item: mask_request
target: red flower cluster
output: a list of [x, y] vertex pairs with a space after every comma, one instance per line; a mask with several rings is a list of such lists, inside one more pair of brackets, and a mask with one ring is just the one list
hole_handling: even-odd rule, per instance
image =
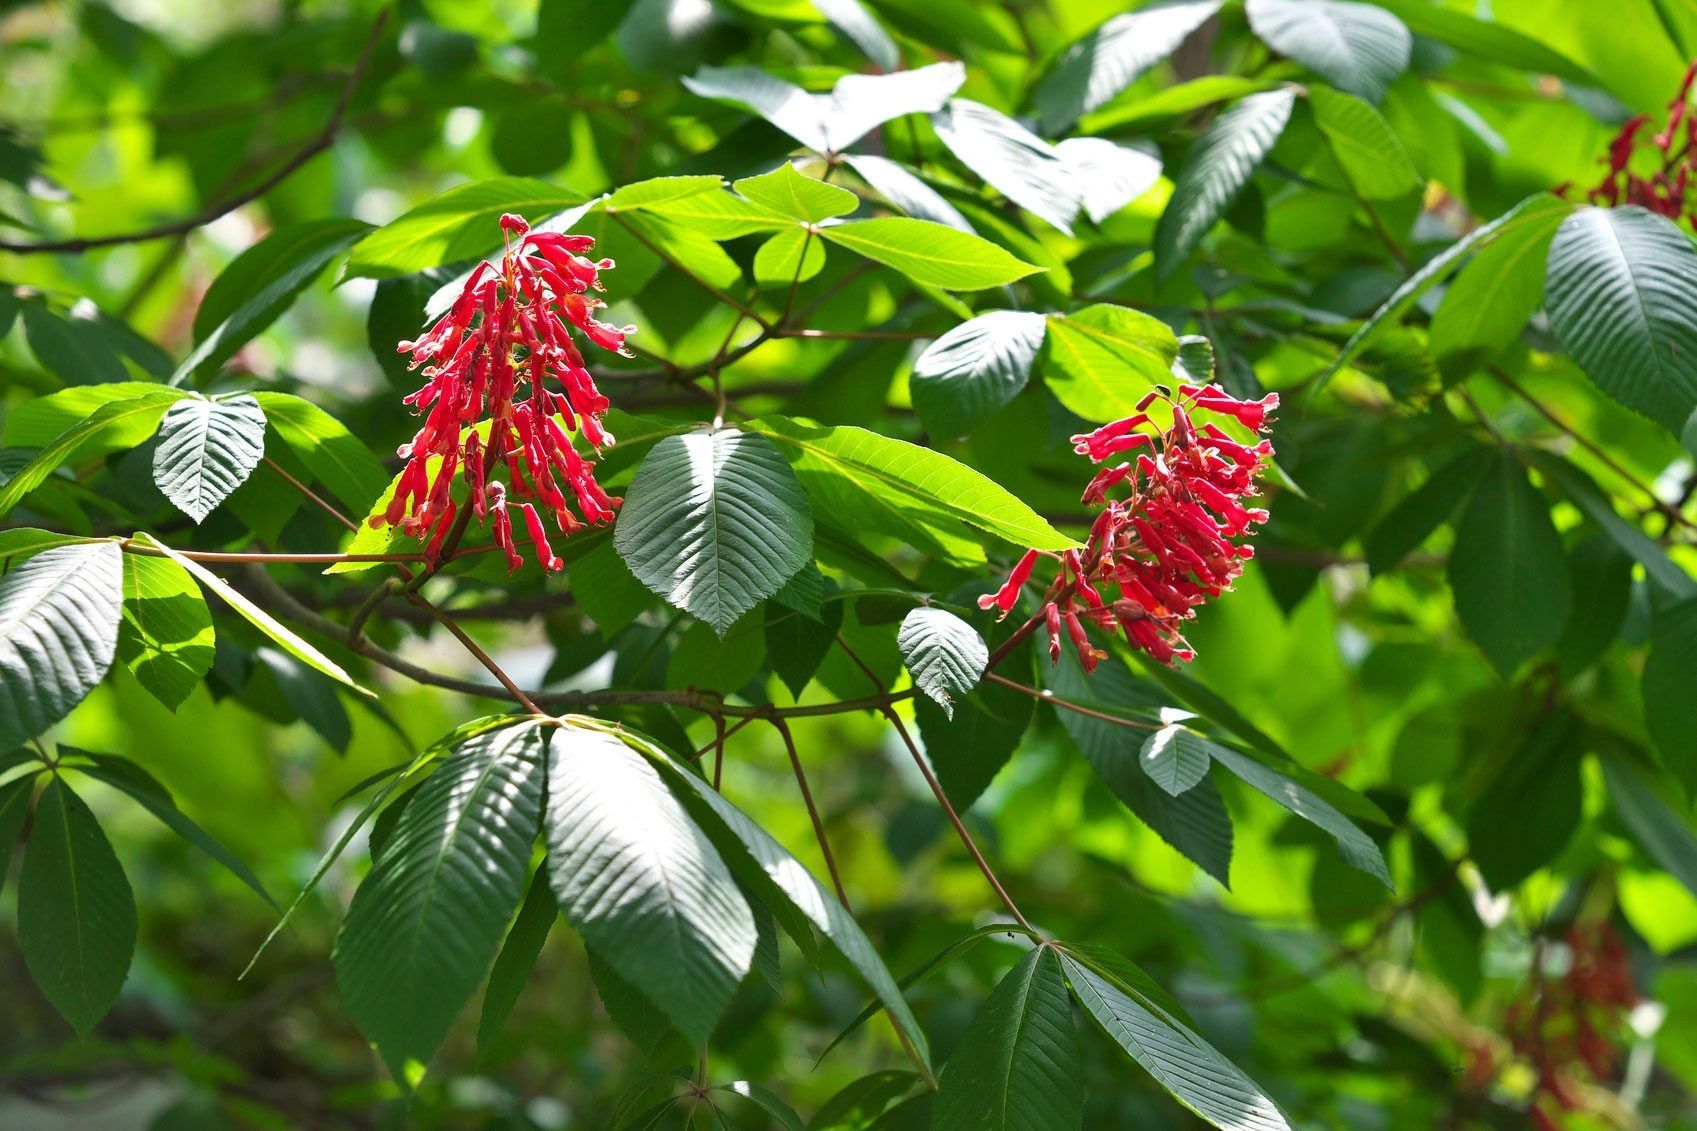
[[1572, 960], [1567, 972], [1553, 979], [1536, 970], [1523, 995], [1508, 1010], [1508, 1033], [1515, 1052], [1529, 1060], [1537, 1074], [1531, 1117], [1539, 1131], [1560, 1131], [1559, 1113], [1589, 1110], [1590, 1105], [1576, 1084], [1582, 1075], [1599, 1082], [1612, 1078], [1619, 1056], [1618, 1044], [1625, 1015], [1640, 1001], [1624, 946], [1614, 929], [1605, 923], [1586, 928], [1572, 927], [1565, 939]]
[[[1137, 403], [1137, 414], [1072, 438], [1077, 452], [1100, 464], [1122, 453], [1136, 452], [1135, 460], [1102, 467], [1085, 489], [1083, 503], [1104, 508], [1094, 522], [1084, 551], [1065, 551], [1041, 604], [1053, 660], [1059, 660], [1063, 630], [1089, 672], [1107, 655], [1090, 643], [1086, 623], [1107, 631], [1123, 630], [1129, 643], [1163, 662], [1194, 657], [1179, 628], [1198, 606], [1229, 588], [1253, 553], [1252, 547], [1236, 540], [1267, 519], [1267, 511], [1246, 507], [1241, 500], [1256, 495], [1255, 476], [1262, 458], [1272, 453], [1270, 441], [1259, 438], [1278, 403], [1277, 393], [1245, 402], [1214, 386], [1179, 385], [1177, 395], [1159, 387]], [[999, 591], [979, 598], [980, 608], [998, 608], [1004, 617], [1013, 608], [1040, 555], [1032, 549], [1020, 561]], [[1213, 422], [1192, 420], [1197, 410], [1232, 419], [1258, 436], [1252, 445], [1241, 443]], [[1171, 424], [1159, 425], [1147, 412], [1159, 400], [1170, 410]], [[1109, 494], [1124, 487], [1124, 498]]]
[[[582, 526], [569, 503], [590, 523], [610, 523], [621, 500], [607, 495], [594, 479], [594, 465], [575, 451], [569, 433], [579, 431], [596, 450], [612, 441], [599, 420], [609, 406], [588, 372], [567, 324], [598, 346], [628, 355], [623, 339], [636, 328], [602, 324], [592, 313], [605, 304], [586, 292], [602, 289], [598, 272], [614, 267], [612, 260], [592, 261], [583, 257], [595, 242], [587, 236], [531, 231], [523, 218], [506, 214], [499, 221], [507, 244], [499, 269], [485, 262], [471, 274], [450, 310], [419, 340], [399, 343], [399, 352], [412, 354], [411, 369], [423, 367], [424, 385], [403, 401], [425, 415], [423, 426], [397, 453], [407, 461], [389, 508], [371, 519], [371, 526], [391, 525], [414, 537], [427, 538], [426, 556], [433, 562], [456, 527], [460, 504], [451, 493], [458, 472], [470, 488], [465, 502], [480, 522], [492, 515], [494, 537], [514, 571], [524, 563], [515, 546], [509, 494], [518, 504], [526, 530], [544, 570], [560, 570], [564, 564], [552, 549], [534, 498], [567, 536]], [[508, 475], [504, 483], [495, 478], [504, 464]], [[488, 420], [486, 439], [475, 425]]]
[[[1649, 138], [1649, 146], [1657, 155], [1658, 169], [1646, 177], [1633, 172], [1629, 167], [1640, 146], [1641, 136], [1651, 120], [1648, 115], [1637, 115], [1624, 124], [1610, 144], [1605, 162], [1609, 170], [1603, 180], [1586, 194], [1588, 202], [1605, 205], [1634, 204], [1676, 221], [1684, 217], [1697, 229], [1697, 210], [1688, 208], [1687, 197], [1697, 160], [1697, 137], [1688, 100], [1697, 77], [1697, 60], [1686, 73], [1675, 98], [1668, 105], [1668, 119], [1664, 129]], [[1556, 191], [1565, 196], [1570, 186], [1562, 185]]]

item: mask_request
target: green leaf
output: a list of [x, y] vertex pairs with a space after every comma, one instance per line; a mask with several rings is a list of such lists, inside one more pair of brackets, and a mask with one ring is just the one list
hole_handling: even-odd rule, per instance
[[1064, 140], [1054, 147], [1066, 167], [1066, 177], [1079, 183], [1084, 212], [1093, 223], [1100, 225], [1119, 210], [1146, 193], [1159, 182], [1163, 168], [1159, 155], [1147, 144], [1128, 145], [1097, 137], [1077, 137]]
[[293, 395], [271, 392], [254, 394], [270, 426], [315, 477], [357, 517], [368, 513], [373, 502], [384, 490], [390, 477], [379, 459], [345, 425], [316, 404]]
[[1373, 103], [1380, 101], [1392, 82], [1408, 67], [1413, 39], [1405, 24], [1382, 9], [1371, 5], [1340, 0], [1246, 0], [1246, 11], [1252, 30], [1274, 50], [1308, 66], [1341, 89]]
[[[1016, 751], [1035, 713], [1036, 701], [1021, 692], [987, 680], [956, 701], [951, 714], [928, 697], [915, 700], [915, 715], [926, 755], [946, 793], [957, 809], [965, 810], [979, 798]], [[1009, 674], [1009, 665], [1003, 665], [1002, 674]]]
[[1372, 105], [1353, 95], [1316, 84], [1308, 87], [1308, 97], [1317, 123], [1349, 181], [1361, 197], [1367, 200], [1389, 200], [1420, 190], [1424, 181], [1402, 144], [1383, 117]]
[[1558, 711], [1532, 730], [1505, 761], [1475, 801], [1467, 823], [1468, 853], [1493, 893], [1513, 889], [1560, 853], [1581, 821], [1583, 806], [1581, 763], [1584, 751], [1580, 730], [1571, 716]]
[[1669, 557], [1667, 549], [1650, 537], [1638, 523], [1621, 516], [1609, 498], [1590, 477], [1570, 462], [1542, 449], [1532, 449], [1526, 453], [1529, 460], [1550, 485], [1554, 486], [1621, 549], [1643, 566], [1647, 578], [1674, 596], [1681, 598], [1697, 596], [1697, 584], [1686, 571]]
[[612, 734], [569, 726], [554, 735], [549, 762], [549, 797], [545, 825], [551, 881], [562, 912], [591, 946], [622, 976], [667, 1013], [693, 1044], [705, 1042], [753, 960], [756, 932], [753, 917], [724, 861], [647, 760]]
[[144, 687], [172, 711], [178, 708], [211, 667], [215, 653], [215, 638], [210, 609], [191, 575], [171, 559], [131, 554], [123, 557], [123, 608], [116, 652]]
[[805, 949], [812, 948], [811, 927], [820, 931], [888, 1009], [897, 1027], [907, 1036], [922, 1072], [930, 1073], [926, 1039], [894, 979], [852, 916], [801, 863], [758, 825], [697, 776], [684, 769], [660, 749], [633, 735], [632, 739], [685, 801], [741, 880], [772, 911], [794, 940]]
[[1217, 763], [1256, 790], [1333, 837], [1344, 860], [1355, 868], [1372, 876], [1388, 887], [1393, 886], [1383, 854], [1376, 842], [1331, 804], [1287, 775], [1229, 747], [1201, 739], [1213, 761]]
[[[1, 435], [6, 448], [44, 448], [68, 430], [84, 421], [99, 409], [113, 403], [152, 397], [166, 404], [190, 394], [145, 381], [125, 381], [116, 383], [68, 388], [23, 402], [7, 415]], [[121, 427], [113, 426], [102, 439], [110, 441], [110, 445], [90, 443], [85, 450], [93, 454], [134, 446], [151, 436], [157, 427], [157, 419], [150, 424], [144, 421], [128, 421]]]
[[848, 214], [858, 207], [859, 199], [848, 190], [802, 175], [792, 163], [786, 161], [774, 171], [734, 182], [734, 189], [746, 198], [782, 214], [813, 223]]
[[49, 308], [43, 300], [24, 301], [21, 306], [23, 328], [31, 351], [43, 368], [73, 384], [124, 383], [130, 373], [119, 354], [90, 318], [80, 317], [74, 309], [70, 318], [63, 318]]
[[477, 1037], [477, 1052], [480, 1060], [485, 1056], [524, 989], [559, 912], [544, 867], [537, 870], [491, 969], [480, 1015]]
[[972, 226], [951, 203], [911, 169], [885, 157], [869, 154], [847, 154], [844, 158], [849, 167], [864, 180], [871, 189], [896, 209], [918, 219], [928, 220], [967, 232], [973, 232]]
[[821, 607], [819, 619], [780, 605], [775, 598], [766, 605], [764, 635], [768, 663], [798, 700], [834, 643], [843, 620], [843, 602], [835, 601]]
[[753, 261], [753, 272], [756, 282], [763, 287], [786, 287], [813, 279], [823, 268], [826, 261], [825, 244], [815, 234], [799, 227], [778, 232], [765, 241], [757, 251]]
[[176, 371], [180, 377], [211, 372], [274, 322], [332, 261], [372, 228], [368, 223], [352, 218], [335, 218], [291, 224], [278, 229], [237, 256], [207, 290], [194, 320], [195, 349]]
[[1433, 354], [1441, 356], [1473, 348], [1497, 350], [1511, 343], [1543, 302], [1546, 255], [1559, 225], [1575, 210], [1571, 203], [1547, 194], [1530, 198], [1515, 224], [1500, 230], [1480, 245], [1478, 252], [1448, 287], [1432, 321], [1430, 338]]
[[1199, 1036], [1170, 1017], [1158, 1014], [1079, 962], [1063, 955], [1061, 963], [1076, 1000], [1110, 1037], [1181, 1103], [1214, 1126], [1229, 1131], [1291, 1131], [1290, 1125], [1271, 1099], [1251, 1080]]
[[722, 189], [724, 179], [716, 175], [686, 175], [658, 177], [622, 186], [597, 203], [596, 207], [612, 212], [624, 210], [640, 210], [705, 193]]
[[195, 397], [172, 404], [162, 420], [153, 461], [153, 479], [163, 495], [198, 524], [251, 475], [264, 455], [266, 417], [255, 398], [245, 395], [226, 400]]
[[745, 106], [804, 145], [819, 152], [839, 152], [884, 122], [907, 114], [937, 111], [965, 80], [964, 66], [951, 61], [884, 75], [848, 74], [838, 81], [830, 95], [811, 95], [754, 67], [704, 67], [682, 81], [689, 90], [702, 97], [734, 102]]
[[1021, 311], [991, 311], [979, 315], [939, 336], [915, 361], [910, 381], [911, 400], [930, 434], [939, 439], [965, 435], [1007, 406], [1026, 386], [1033, 362], [1042, 346], [1048, 324], [1046, 315]]
[[845, 35], [855, 43], [880, 70], [893, 71], [899, 68], [901, 61], [899, 48], [865, 5], [858, 0], [811, 0], [812, 5]]
[[644, 459], [626, 493], [614, 533], [615, 547], [634, 575], [657, 595], [712, 625], [721, 636], [739, 617], [773, 594], [812, 557], [813, 518], [797, 478], [773, 443], [758, 434], [723, 429], [666, 437]]
[[1528, 480], [1525, 470], [1511, 454], [1503, 452], [1494, 467], [1483, 473], [1469, 504], [1456, 525], [1455, 543], [1450, 554], [1448, 576], [1459, 620], [1495, 668], [1507, 679], [1520, 664], [1559, 639], [1572, 596], [1560, 536], [1552, 523], [1545, 500]]
[[115, 656], [123, 595], [123, 554], [114, 542], [97, 542], [45, 550], [0, 576], [0, 751], [9, 751], [61, 720], [106, 676]]
[[643, 210], [651, 215], [660, 217], [677, 226], [704, 235], [713, 240], [726, 240], [761, 232], [778, 232], [796, 227], [793, 218], [722, 189], [714, 192], [694, 194], [650, 206]]
[[1443, 44], [1482, 59], [1533, 72], [1549, 74], [1583, 86], [1600, 87], [1604, 85], [1592, 72], [1561, 55], [1544, 44], [1505, 24], [1476, 18], [1456, 9], [1432, 4], [1425, 0], [1375, 0], [1376, 4], [1398, 17], [1414, 34]]
[[1082, 181], [1068, 175], [1069, 169], [1053, 147], [1011, 118], [977, 102], [957, 97], [931, 118], [936, 135], [961, 162], [1010, 201], [1067, 234], [1082, 203]]
[[76, 766], [79, 771], [125, 793], [185, 841], [197, 848], [222, 866], [275, 909], [276, 905], [260, 880], [244, 862], [180, 810], [166, 788], [145, 769], [133, 761], [113, 755], [92, 752], [60, 744], [60, 753], [88, 760]]
[[1017, 546], [1060, 551], [1078, 544], [1057, 531], [1021, 500], [980, 473], [944, 454], [855, 427], [827, 427], [779, 415], [754, 420], [748, 425], [770, 437], [790, 461], [814, 505], [815, 514], [852, 515], [854, 524], [903, 535], [916, 531], [923, 539], [930, 530], [958, 538], [962, 526], [975, 527]]
[[1211, 761], [1210, 744], [1182, 725], [1172, 724], [1150, 735], [1143, 744], [1140, 756], [1140, 764], [1147, 775], [1168, 794], [1175, 797], [1187, 791], [1206, 777]]
[[33, 773], [28, 776], [18, 778], [0, 787], [0, 890], [4, 889], [14, 849], [18, 842], [29, 813], [37, 775]]
[[1037, 86], [1033, 99], [1045, 132], [1054, 137], [1082, 116], [1112, 99], [1152, 67], [1170, 56], [1182, 42], [1221, 8], [1221, 0], [1170, 0], [1111, 17], [1095, 30], [1063, 51]]
[[373, 693], [360, 685], [342, 668], [208, 569], [147, 534], [138, 534], [137, 538], [153, 545], [195, 577], [198, 581], [292, 656], [316, 670], [368, 698], [375, 698]]
[[154, 386], [147, 393], [103, 404], [79, 422], [69, 427], [40, 449], [31, 460], [0, 487], [0, 518], [6, 514], [31, 491], [40, 486], [62, 465], [73, 458], [138, 443], [154, 432], [169, 406], [186, 394]]
[[677, 1031], [664, 1012], [616, 972], [594, 948], [586, 947], [587, 968], [596, 992], [608, 1014], [620, 1031], [645, 1055], [652, 1056], [665, 1040]]
[[1599, 759], [1611, 802], [1624, 825], [1648, 856], [1697, 895], [1697, 834], [1683, 804], [1669, 796], [1672, 792], [1653, 783], [1646, 771], [1623, 757], [1611, 754]]
[[18, 941], [31, 976], [56, 1009], [81, 1036], [86, 1036], [117, 1000], [129, 968], [137, 933], [136, 908], [131, 890], [118, 859], [89, 809], [58, 777], [51, 779], [36, 806], [33, 827], [20, 877], [17, 918]]
[[1191, 148], [1176, 179], [1172, 196], [1157, 224], [1153, 241], [1158, 275], [1164, 279], [1176, 272], [1214, 225], [1230, 208], [1289, 122], [1296, 93], [1289, 88], [1248, 95], [1218, 117], [1206, 133]]
[[1369, 569], [1375, 576], [1392, 571], [1410, 553], [1417, 548], [1469, 498], [1480, 477], [1494, 461], [1489, 449], [1475, 446], [1433, 471], [1425, 482], [1391, 509], [1363, 539]]
[[988, 663], [989, 651], [983, 639], [972, 626], [953, 613], [938, 608], [923, 606], [911, 610], [902, 621], [896, 640], [916, 686], [938, 704], [949, 718], [953, 717], [955, 697], [967, 694], [978, 684]]
[[541, 810], [549, 731], [534, 723], [524, 723], [479, 735], [456, 748], [422, 784], [401, 815], [391, 840], [354, 896], [333, 953], [338, 987], [351, 1016], [392, 1066], [410, 1059], [427, 1061], [439, 1047], [454, 1019], [486, 974], [524, 889]]
[[1117, 305], [1095, 304], [1068, 316], [1051, 315], [1043, 357], [1047, 385], [1061, 403], [1085, 420], [1099, 424], [1135, 413], [1137, 401], [1155, 385], [1169, 383], [1178, 350], [1177, 338], [1166, 323], [1139, 311]]
[[1697, 253], [1688, 236], [1667, 219], [1635, 206], [1612, 209], [1583, 207], [1562, 221], [1549, 251], [1545, 294], [1551, 328], [1575, 361], [1604, 393], [1679, 435], [1697, 406], [1697, 368], [1689, 360], [1697, 355]]
[[504, 213], [517, 213], [532, 221], [582, 202], [581, 196], [542, 180], [520, 177], [501, 177], [457, 186], [416, 207], [356, 243], [343, 276], [386, 278], [485, 255], [500, 246], [499, 217]]
[[931, 1126], [935, 1131], [1066, 1131], [1082, 1127], [1084, 1084], [1065, 976], [1055, 951], [1045, 946], [1032, 949], [998, 984], [961, 1037], [942, 1073]]
[[820, 229], [821, 237], [900, 272], [914, 282], [946, 291], [977, 290], [1004, 285], [1041, 270], [982, 237], [930, 221], [901, 217], [887, 217], [834, 224]]
[[1691, 709], [1693, 672], [1697, 670], [1697, 597], [1690, 597], [1657, 609], [1650, 622], [1650, 649], [1642, 673], [1642, 691], [1645, 726], [1666, 764], [1682, 782], [1697, 786], [1697, 729], [1692, 726]]

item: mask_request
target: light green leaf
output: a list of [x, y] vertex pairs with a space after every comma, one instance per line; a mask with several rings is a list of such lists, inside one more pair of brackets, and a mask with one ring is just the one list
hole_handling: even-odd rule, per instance
[[1157, 1082], [1194, 1113], [1222, 1131], [1292, 1131], [1289, 1123], [1271, 1099], [1251, 1080], [1199, 1036], [1171, 1018], [1157, 1013], [1073, 958], [1062, 955], [1061, 964], [1078, 1003], [1122, 1049], [1154, 1077]]
[[9, 751], [61, 720], [105, 677], [115, 656], [123, 595], [123, 555], [114, 542], [97, 542], [45, 550], [0, 576], [0, 751]]
[[943, 454], [854, 427], [828, 427], [780, 416], [756, 419], [748, 425], [768, 435], [790, 461], [818, 512], [853, 516], [853, 523], [899, 534], [917, 531], [921, 538], [937, 539], [927, 531], [958, 539], [963, 526], [975, 527], [1018, 546], [1055, 550], [1073, 548], [1078, 544], [1055, 530], [1022, 501], [980, 473]]
[[194, 397], [174, 403], [163, 417], [153, 461], [153, 479], [163, 494], [198, 525], [251, 474], [264, 455], [266, 420], [259, 403], [251, 396], [244, 395], [225, 400]]
[[550, 750], [547, 816], [544, 821], [551, 881], [561, 909], [585, 940], [622, 977], [667, 1013], [693, 1044], [705, 1041], [753, 960], [757, 932], [751, 911], [713, 844], [673, 797], [651, 762], [609, 733], [570, 726], [555, 734]]
[[860, 48], [877, 67], [884, 71], [895, 71], [901, 63], [899, 48], [865, 4], [858, 0], [811, 0], [812, 5]]
[[754, 233], [783, 231], [796, 226], [792, 217], [722, 189], [714, 192], [693, 194], [647, 207], [643, 211], [664, 219], [679, 227], [704, 235], [713, 240], [727, 240]]
[[733, 188], [744, 197], [782, 214], [807, 222], [814, 223], [850, 213], [860, 204], [858, 198], [848, 190], [802, 175], [791, 162], [787, 161], [771, 172], [735, 181]]
[[1163, 279], [1176, 272], [1247, 184], [1288, 123], [1296, 94], [1289, 88], [1248, 95], [1218, 117], [1208, 131], [1191, 148], [1175, 182], [1172, 197], [1157, 223], [1154, 245], [1158, 273]]
[[831, 225], [821, 229], [820, 234], [830, 241], [894, 269], [918, 283], [947, 291], [978, 290], [1010, 283], [1040, 270], [980, 236], [928, 221], [902, 217], [885, 217]]
[[658, 177], [622, 186], [598, 203], [598, 207], [610, 212], [645, 209], [653, 205], [662, 204], [721, 189], [724, 180], [716, 175], [687, 175]]
[[1635, 206], [1611, 209], [1583, 207], [1562, 221], [1549, 251], [1545, 294], [1551, 328], [1576, 362], [1603, 392], [1679, 435], [1697, 405], [1697, 277], [1697, 252], [1688, 236], [1667, 219]]
[[1049, 947], [1033, 948], [997, 985], [955, 1047], [941, 1077], [931, 1125], [934, 1131], [1074, 1131], [1081, 1127], [1085, 1092], [1077, 1040], [1060, 957]]
[[79, 456], [85, 457], [138, 443], [153, 433], [170, 405], [186, 394], [153, 385], [147, 393], [121, 400], [105, 403], [47, 443], [31, 460], [0, 487], [0, 518], [6, 514], [31, 491], [40, 486], [64, 463]]
[[1468, 634], [1506, 679], [1520, 664], [1556, 641], [1566, 620], [1571, 596], [1561, 539], [1551, 520], [1545, 500], [1531, 484], [1521, 464], [1505, 451], [1494, 467], [1483, 473], [1472, 499], [1456, 525], [1455, 543], [1450, 554], [1448, 575], [1458, 617]]
[[938, 439], [965, 435], [1009, 404], [1027, 384], [1031, 368], [1043, 343], [1048, 323], [1043, 314], [1020, 311], [989, 311], [957, 326], [939, 337], [916, 359], [910, 381], [911, 399], [929, 431]]
[[136, 538], [153, 545], [195, 577], [202, 584], [292, 656], [318, 671], [368, 698], [375, 698], [374, 694], [354, 681], [347, 672], [214, 573], [144, 532]]
[[[4, 446], [12, 448], [43, 448], [99, 409], [111, 403], [153, 397], [166, 404], [190, 394], [145, 381], [125, 381], [105, 384], [71, 387], [45, 396], [33, 398], [17, 406], [6, 418], [2, 433]], [[111, 447], [88, 445], [89, 452], [113, 450], [138, 444], [153, 434], [157, 424], [155, 420], [151, 426], [141, 422], [111, 428], [109, 436]]]
[[978, 684], [988, 663], [989, 651], [983, 639], [972, 626], [950, 611], [921, 605], [904, 616], [898, 634], [898, 645], [915, 685], [939, 705], [948, 717], [953, 718], [955, 697], [967, 694]]
[[52, 1004], [80, 1035], [86, 1036], [114, 1004], [128, 973], [137, 933], [136, 910], [132, 892], [116, 855], [89, 809], [57, 776], [50, 781], [37, 803], [33, 828], [20, 877], [17, 918], [18, 939], [28, 971]]
[[1149, 69], [1172, 54], [1185, 39], [1221, 8], [1221, 0], [1170, 0], [1114, 16], [1061, 53], [1037, 87], [1033, 100], [1046, 133], [1053, 137], [1088, 112], [1108, 102]]
[[1317, 123], [1349, 181], [1361, 197], [1367, 200], [1389, 200], [1417, 191], [1425, 183], [1403, 145], [1384, 118], [1372, 105], [1358, 97], [1318, 84], [1308, 87], [1308, 97]]
[[345, 277], [387, 278], [485, 255], [501, 246], [498, 218], [504, 213], [517, 213], [532, 221], [582, 202], [582, 196], [545, 181], [521, 177], [503, 177], [457, 186], [419, 205], [356, 243], [344, 273]]
[[1170, 383], [1179, 343], [1170, 326], [1143, 312], [1116, 305], [1096, 304], [1066, 316], [1050, 315], [1043, 358], [1048, 387], [1062, 404], [1087, 421], [1102, 423], [1134, 414], [1136, 403], [1156, 385]]
[[1406, 26], [1393, 15], [1373, 5], [1342, 0], [1247, 0], [1246, 11], [1252, 30], [1274, 50], [1308, 66], [1341, 89], [1375, 104], [1382, 99], [1390, 84], [1408, 67], [1413, 39]]
[[1440, 356], [1473, 348], [1498, 349], [1510, 343], [1543, 302], [1546, 255], [1559, 225], [1575, 210], [1571, 203], [1547, 194], [1531, 198], [1519, 213], [1519, 222], [1501, 229], [1479, 246], [1479, 250], [1449, 285], [1431, 323], [1430, 340], [1433, 353]]
[[826, 259], [825, 244], [816, 234], [796, 226], [774, 234], [759, 247], [753, 261], [753, 272], [756, 283], [763, 287], [786, 287], [812, 279], [823, 269]]
[[270, 426], [323, 486], [353, 512], [355, 518], [366, 513], [391, 478], [378, 458], [345, 425], [316, 404], [293, 395], [274, 392], [261, 392], [254, 394]]
[[739, 617], [773, 594], [812, 557], [812, 514], [795, 475], [773, 444], [763, 436], [729, 429], [666, 437], [646, 455], [627, 491], [614, 533], [615, 546], [633, 574], [657, 595], [712, 625], [721, 636]]
[[535, 871], [529, 888], [491, 969], [480, 1015], [477, 1036], [477, 1048], [479, 1060], [485, 1056], [524, 989], [558, 914], [558, 907], [549, 885], [546, 867]]
[[1175, 724], [1164, 727], [1147, 738], [1141, 748], [1140, 763], [1145, 773], [1170, 795], [1176, 797], [1194, 786], [1206, 776], [1211, 763], [1210, 746], [1195, 733], [1184, 726]]
[[196, 582], [184, 568], [167, 558], [132, 554], [123, 556], [123, 610], [116, 652], [144, 687], [170, 709], [176, 710], [208, 671], [215, 655], [215, 637], [211, 614]]
[[418, 789], [401, 814], [391, 840], [356, 893], [336, 941], [333, 957], [340, 994], [357, 1025], [393, 1066], [408, 1059], [429, 1060], [488, 969], [524, 890], [531, 850], [539, 825], [549, 731], [531, 721], [480, 735], [457, 747]]
[[1507, 24], [1476, 18], [1463, 11], [1430, 3], [1426, 0], [1375, 0], [1376, 5], [1394, 14], [1415, 34], [1485, 60], [1536, 73], [1549, 74], [1578, 85], [1601, 88], [1606, 85], [1592, 72]]
[[62, 754], [86, 760], [88, 764], [75, 764], [78, 770], [124, 793], [139, 804], [185, 841], [208, 855], [275, 909], [276, 905], [259, 879], [245, 863], [180, 810], [166, 788], [144, 768], [133, 761], [113, 755], [92, 752], [61, 744], [59, 749]]

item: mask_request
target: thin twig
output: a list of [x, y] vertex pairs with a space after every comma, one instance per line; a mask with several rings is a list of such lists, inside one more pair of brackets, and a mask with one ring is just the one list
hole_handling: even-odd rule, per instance
[[852, 911], [833, 852], [828, 841], [822, 817], [812, 795], [792, 734], [786, 722], [780, 718], [774, 718], [771, 723], [783, 740], [806, 809], [837, 896], [844, 909]]

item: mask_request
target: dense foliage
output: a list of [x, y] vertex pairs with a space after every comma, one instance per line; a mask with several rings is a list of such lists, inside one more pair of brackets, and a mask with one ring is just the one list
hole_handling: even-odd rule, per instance
[[0, 2], [0, 1127], [492, 1126], [903, 1129], [1697, 1128], [1697, 732], [1689, 719], [1697, 657], [1697, 212], [1691, 208], [1697, 8], [1682, 0], [1020, 0], [437, 0], [198, 4], [169, 0]]

